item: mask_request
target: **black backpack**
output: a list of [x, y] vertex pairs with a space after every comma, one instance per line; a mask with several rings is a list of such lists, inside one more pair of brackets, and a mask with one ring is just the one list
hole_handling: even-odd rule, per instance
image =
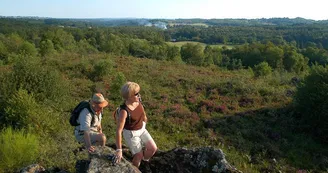
[[70, 119], [69, 120], [69, 124], [70, 122], [71, 126], [76, 126], [80, 125], [77, 121], [79, 117], [81, 111], [85, 108], [87, 108], [90, 113], [92, 114], [92, 118], [91, 125], [92, 125], [94, 121], [94, 117], [93, 112], [91, 109], [90, 104], [88, 100], [83, 100], [85, 101], [82, 101], [75, 107], [71, 113]]

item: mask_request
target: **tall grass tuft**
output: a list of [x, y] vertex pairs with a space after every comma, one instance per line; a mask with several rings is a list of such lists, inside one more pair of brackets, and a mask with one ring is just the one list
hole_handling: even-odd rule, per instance
[[10, 127], [3, 130], [0, 135], [0, 168], [0, 172], [11, 172], [16, 171], [20, 168], [33, 163], [37, 158], [38, 156], [38, 146], [39, 144], [38, 139], [35, 135], [28, 133], [23, 130], [15, 131]]

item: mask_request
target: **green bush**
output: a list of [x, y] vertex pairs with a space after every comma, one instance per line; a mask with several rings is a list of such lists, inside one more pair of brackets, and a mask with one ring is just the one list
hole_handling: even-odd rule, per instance
[[72, 134], [74, 128], [70, 128], [69, 125], [64, 125], [61, 121], [61, 124], [57, 124], [56, 132], [52, 133], [44, 134], [47, 136], [42, 136], [42, 142], [39, 146], [39, 154], [38, 163], [42, 163], [42, 167], [43, 166], [47, 168], [56, 167], [62, 170], [67, 170], [67, 172], [75, 172], [76, 158], [76, 154], [83, 153], [87, 152], [80, 152], [76, 153], [77, 148], [82, 147], [77, 142]]
[[267, 62], [262, 62], [257, 65], [255, 65], [253, 70], [256, 77], [262, 76], [266, 76], [271, 74], [272, 73], [272, 69]]
[[59, 167], [63, 169], [73, 171], [75, 163], [74, 155], [73, 150], [77, 148], [78, 144], [75, 139], [72, 133], [73, 129], [68, 123], [68, 117], [63, 116], [65, 113], [54, 112], [50, 107], [46, 106], [42, 106], [42, 104], [38, 104], [32, 95], [27, 93], [27, 91], [21, 89], [12, 95], [12, 96], [7, 102], [3, 121], [4, 125], [22, 129], [27, 129], [31, 133], [38, 136], [43, 142], [39, 143], [38, 156], [38, 162], [42, 162], [43, 166], [50, 167]]
[[119, 72], [118, 72], [111, 84], [110, 89], [110, 95], [111, 99], [117, 101], [121, 101], [122, 99], [120, 93], [121, 87], [125, 84], [126, 80], [126, 78], [123, 73]]
[[50, 55], [56, 52], [55, 48], [54, 47], [53, 42], [50, 40], [46, 39], [46, 40], [41, 41], [40, 45], [40, 49], [39, 51], [42, 57], [43, 56]]
[[322, 141], [328, 143], [328, 124], [327, 126], [328, 118], [328, 69], [321, 66], [313, 66], [309, 75], [305, 79], [303, 83], [299, 86], [298, 86], [296, 94], [294, 99], [296, 104], [297, 109], [300, 113], [300, 120], [302, 128], [303, 129], [310, 131], [316, 135]]
[[23, 57], [19, 57], [19, 61], [14, 64], [12, 72], [2, 76], [2, 80], [6, 82], [2, 84], [4, 89], [1, 88], [0, 90], [4, 97], [3, 100], [11, 96], [11, 94], [21, 88], [28, 91], [28, 93], [32, 93], [38, 98], [37, 100], [41, 102], [47, 99], [55, 101], [63, 100], [64, 97], [68, 95], [69, 87], [67, 87], [67, 81], [63, 79], [61, 75], [58, 71], [42, 65], [39, 58], [27, 57], [21, 56]]
[[3, 61], [5, 60], [8, 54], [8, 52], [7, 48], [4, 43], [3, 44], [0, 40], [0, 60]]
[[19, 51], [21, 54], [25, 54], [31, 56], [36, 56], [37, 54], [37, 48], [36, 50], [35, 45], [27, 41], [26, 41], [20, 46]]
[[201, 66], [204, 60], [204, 56], [203, 47], [202, 48], [201, 44], [197, 44], [187, 43], [181, 47], [181, 57], [183, 61], [189, 64], [200, 66]]
[[13, 128], [8, 128], [3, 130], [0, 134], [0, 172], [13, 172], [23, 167], [33, 163], [37, 159], [38, 155], [38, 138], [34, 135], [26, 132], [22, 130], [18, 131], [15, 131], [11, 129]]
[[39, 106], [36, 102], [32, 95], [29, 95], [26, 90], [24, 90], [20, 89], [12, 95], [10, 99], [6, 101], [5, 115], [4, 120], [6, 125], [11, 126], [17, 128], [22, 128], [35, 127], [40, 126], [37, 122], [38, 114], [42, 112], [37, 111]]
[[112, 72], [113, 66], [113, 61], [111, 59], [107, 58], [108, 59], [102, 60], [97, 61], [95, 65], [94, 66], [93, 78], [96, 79], [101, 79], [106, 76], [110, 74]]

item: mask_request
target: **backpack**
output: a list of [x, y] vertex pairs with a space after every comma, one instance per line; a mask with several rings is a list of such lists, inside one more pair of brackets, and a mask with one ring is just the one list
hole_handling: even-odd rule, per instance
[[[71, 113], [71, 115], [69, 121], [70, 125], [72, 126], [76, 126], [80, 125], [77, 121], [79, 117], [81, 111], [85, 108], [87, 108], [90, 113], [93, 114], [93, 111], [91, 109], [90, 104], [88, 100], [83, 100], [85, 101], [82, 101], [75, 107]], [[94, 115], [92, 115], [92, 119], [91, 124], [93, 124], [94, 120]]]
[[115, 116], [119, 115], [119, 114], [122, 109], [126, 111], [127, 113], [126, 122], [124, 123], [131, 123], [131, 115], [127, 108], [127, 107], [124, 102], [123, 104], [116, 108], [116, 109], [113, 113], [113, 117], [115, 121], [116, 124], [117, 120], [117, 117]]

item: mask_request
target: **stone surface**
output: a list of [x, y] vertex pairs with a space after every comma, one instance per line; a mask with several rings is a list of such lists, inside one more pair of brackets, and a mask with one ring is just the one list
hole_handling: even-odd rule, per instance
[[[219, 149], [215, 149], [211, 147], [203, 147], [201, 148], [192, 148], [194, 149], [178, 148], [174, 149], [167, 152], [157, 153], [152, 159], [149, 164], [150, 166], [151, 172], [162, 173], [195, 173], [193, 172], [202, 173], [241, 173], [237, 169], [232, 166], [226, 161], [224, 153]], [[144, 172], [150, 172], [149, 170]]]
[[117, 172], [124, 173], [140, 173], [140, 171], [128, 161], [127, 160], [123, 158], [119, 164], [113, 165], [111, 160], [109, 158], [110, 155], [114, 155], [116, 151], [111, 148], [107, 147], [96, 147], [96, 148], [95, 152], [94, 152], [89, 155], [90, 157], [90, 161], [89, 166], [86, 172], [91, 173], [119, 173]]
[[[127, 160], [123, 158], [119, 164], [113, 165], [111, 159], [108, 158], [116, 153], [113, 148], [105, 146], [107, 147], [96, 147], [95, 152], [89, 154], [89, 160], [78, 160], [76, 166], [76, 172], [81, 173], [140, 173], [140, 171], [143, 173], [242, 173], [240, 171], [228, 163], [222, 150], [210, 147], [190, 148], [192, 149], [182, 148], [176, 148], [166, 152], [158, 151], [156, 153], [149, 162], [142, 161], [139, 169], [132, 165], [131, 162], [132, 157], [128, 150], [124, 148], [124, 156]], [[53, 172], [55, 171], [45, 170], [42, 166], [36, 165], [31, 165], [21, 170], [20, 173], [30, 173]], [[65, 172], [64, 170], [54, 172]]]

